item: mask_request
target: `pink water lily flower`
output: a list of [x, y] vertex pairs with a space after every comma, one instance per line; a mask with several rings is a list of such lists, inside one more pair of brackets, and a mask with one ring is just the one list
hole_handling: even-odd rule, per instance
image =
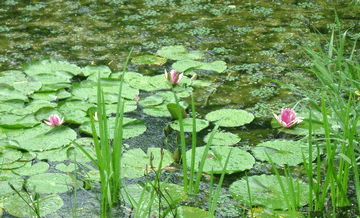
[[174, 86], [180, 82], [183, 76], [183, 73], [179, 74], [176, 70], [172, 70], [169, 72], [168, 73], [165, 69], [165, 76], [168, 81]]
[[63, 121], [64, 123], [64, 119], [63, 117], [60, 121], [60, 117], [56, 114], [54, 115], [52, 115], [49, 117], [49, 121], [44, 121], [46, 125], [51, 126], [58, 126], [62, 125]]
[[297, 117], [297, 115], [295, 111], [289, 108], [286, 108], [281, 110], [281, 119], [275, 114], [274, 113], [274, 117], [281, 126], [286, 127], [290, 127], [296, 124], [298, 124], [303, 121], [301, 117]]

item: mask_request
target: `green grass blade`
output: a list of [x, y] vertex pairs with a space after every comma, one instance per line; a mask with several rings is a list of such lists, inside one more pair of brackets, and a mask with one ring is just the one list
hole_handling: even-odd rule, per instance
[[194, 194], [197, 194], [199, 189], [200, 180], [202, 175], [203, 168], [205, 163], [206, 157], [208, 153], [210, 146], [215, 134], [217, 131], [219, 127], [219, 125], [216, 125], [211, 133], [208, 141], [205, 147], [200, 164], [199, 168], [198, 168], [196, 180], [194, 188]]

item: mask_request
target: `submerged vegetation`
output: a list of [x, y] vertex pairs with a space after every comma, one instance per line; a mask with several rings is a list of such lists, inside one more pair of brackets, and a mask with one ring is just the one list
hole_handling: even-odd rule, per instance
[[75, 217], [93, 214], [99, 217], [266, 217], [351, 217], [360, 215], [359, 146], [359, 125], [360, 67], [356, 42], [358, 35], [356, 14], [359, 10], [356, 0], [344, 6], [333, 2], [336, 11], [327, 12], [328, 1], [313, 2], [253, 1], [246, 2], [189, 0], [180, 2], [169, 0], [134, 1], [108, 0], [102, 2], [61, 0], [48, 3], [28, 3], [18, 0], [7, 0], [0, 3], [0, 44], [4, 49], [0, 53], [0, 214], [27, 217]]

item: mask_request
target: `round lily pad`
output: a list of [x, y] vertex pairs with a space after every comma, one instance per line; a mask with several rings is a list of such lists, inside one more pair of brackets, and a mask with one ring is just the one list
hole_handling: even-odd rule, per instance
[[145, 64], [152, 65], [156, 65], [160, 66], [166, 63], [167, 62], [166, 58], [156, 56], [152, 55], [141, 55], [143, 56], [138, 56], [133, 58], [131, 61], [134, 64], [142, 65]]
[[[4, 207], [7, 212], [14, 216], [19, 217], [36, 217], [35, 213], [23, 199], [18, 195], [13, 195], [5, 200], [4, 203]], [[54, 194], [52, 195], [42, 196], [38, 199], [36, 201], [39, 205], [39, 212], [42, 217], [44, 217], [58, 210], [62, 207], [64, 203], [62, 198], [58, 195]], [[28, 202], [32, 202], [29, 195], [24, 193], [21, 193], [22, 197]]]
[[0, 170], [0, 188], [1, 192], [0, 193], [0, 197], [3, 197], [12, 195], [12, 194], [16, 192], [12, 190], [8, 183], [10, 182], [14, 187], [17, 190], [21, 190], [24, 180], [23, 178], [15, 174], [10, 171], [6, 170]]
[[[122, 195], [127, 203], [129, 204], [133, 203], [132, 199], [133, 200], [140, 203], [139, 208], [146, 208], [150, 202], [153, 210], [150, 214], [157, 216], [159, 205], [159, 198], [157, 197], [153, 198], [153, 201], [150, 200], [154, 193], [151, 192], [152, 188], [150, 184], [145, 184], [139, 185], [135, 184], [131, 184], [124, 187], [124, 189], [121, 189]], [[177, 205], [177, 203], [185, 200], [188, 196], [184, 191], [183, 187], [175, 184], [165, 183], [161, 183], [158, 191], [162, 193], [161, 204], [162, 207], [168, 207], [169, 203], [173, 205]], [[139, 202], [141, 194], [144, 190], [143, 200]], [[131, 196], [130, 199], [126, 196]], [[157, 192], [154, 190], [155, 194]]]
[[[146, 131], [146, 127], [144, 123], [144, 121], [124, 117], [123, 122], [123, 129], [122, 127], [123, 133], [123, 138], [130, 138], [135, 137], [145, 132]], [[114, 137], [115, 117], [110, 117], [107, 122], [109, 127], [108, 130], [108, 134], [109, 138], [113, 138]], [[92, 135], [91, 125], [90, 122], [85, 122], [80, 126], [79, 131], [82, 132]], [[99, 133], [100, 134], [98, 122], [95, 122], [95, 128], [99, 137]]]
[[[142, 177], [146, 171], [151, 172], [150, 165], [150, 156], [152, 152], [154, 158], [152, 162], [155, 171], [157, 167], [158, 167], [161, 159], [161, 148], [149, 148], [146, 154], [142, 149], [138, 148], [139, 149], [132, 149], [127, 151], [123, 154], [122, 161], [122, 176], [129, 178], [135, 178]], [[162, 163], [162, 167], [165, 167], [169, 165], [173, 162], [172, 154], [167, 150], [163, 150], [164, 154]], [[148, 169], [145, 168], [148, 167]]]
[[176, 46], [165, 46], [158, 50], [157, 53], [160, 56], [164, 57], [168, 59], [176, 60], [193, 59], [200, 59], [205, 55], [201, 52], [197, 51], [191, 51], [189, 52], [184, 46], [178, 45]]
[[[193, 119], [191, 118], [186, 118], [182, 120], [184, 121], [183, 122], [184, 132], [192, 132], [193, 130]], [[198, 132], [205, 128], [209, 126], [209, 122], [205, 120], [200, 119], [196, 119], [196, 131]], [[170, 127], [178, 131], [180, 131], [180, 127], [179, 122], [180, 121], [176, 120], [171, 123], [170, 122]]]
[[[233, 145], [239, 142], [241, 139], [239, 136], [229, 132], [216, 132], [213, 139], [211, 143], [211, 145], [220, 146], [226, 146]], [[204, 137], [204, 142], [207, 143], [211, 134], [211, 132]]]
[[214, 122], [220, 126], [227, 127], [234, 127], [241, 126], [245, 124], [247, 124], [253, 121], [254, 117], [254, 115], [244, 110], [232, 109], [221, 109], [219, 110], [213, 111], [209, 113], [205, 116], [205, 119], [210, 120], [208, 121]]
[[55, 169], [56, 169], [63, 172], [71, 172], [75, 170], [75, 164], [73, 163], [68, 164], [70, 165], [66, 165], [63, 163], [59, 163], [61, 164], [57, 164], [55, 167]]
[[23, 155], [21, 151], [16, 149], [4, 147], [1, 147], [0, 150], [0, 165], [10, 164], [20, 159]]
[[[226, 160], [228, 154], [231, 152], [230, 158], [225, 172], [228, 174], [233, 174], [231, 173], [240, 172], [252, 168], [255, 162], [255, 160], [253, 156], [247, 152], [244, 151], [237, 148], [228, 147], [220, 146], [211, 146], [206, 157], [204, 166], [203, 171], [210, 174], [213, 169], [213, 173], [218, 174], [222, 173]], [[197, 147], [195, 155], [195, 171], [198, 171], [198, 164], [200, 161], [204, 152], [205, 146], [201, 147]], [[186, 155], [188, 167], [191, 165], [191, 156], [192, 150], [188, 150]]]
[[[281, 189], [281, 187], [276, 175], [257, 175], [248, 177], [249, 184], [252, 203], [252, 205], [262, 205], [268, 208], [275, 209], [279, 209], [286, 210], [287, 208], [285, 199]], [[231, 184], [230, 188], [230, 192], [236, 200], [238, 200], [250, 206], [250, 197], [248, 194], [247, 183], [245, 179], [241, 179]], [[308, 197], [309, 193], [309, 185], [303, 182], [292, 179], [292, 181], [295, 193], [295, 196], [300, 196], [300, 202], [298, 202], [300, 206], [307, 205], [309, 201]], [[287, 182], [285, 177], [280, 176], [281, 179], [286, 191], [286, 195], [289, 196], [290, 194], [288, 188]], [[300, 190], [299, 194], [297, 190]], [[299, 184], [299, 187], [296, 185]]]
[[147, 107], [161, 104], [164, 100], [165, 99], [161, 96], [159, 95], [153, 95], [145, 98], [141, 98], [138, 102], [138, 104], [142, 105], [143, 107]]
[[42, 161], [39, 162], [32, 165], [31, 162], [27, 162], [23, 167], [16, 169], [13, 170], [13, 172], [19, 175], [26, 176], [28, 176], [42, 173], [46, 172], [49, 168], [51, 166], [47, 163]]
[[[276, 140], [264, 142], [259, 144], [254, 148], [252, 150], [253, 155], [258, 159], [262, 161], [269, 161], [268, 156], [267, 158], [266, 151], [270, 157], [273, 162], [280, 165], [284, 165], [295, 166], [303, 162], [302, 152], [307, 160], [308, 159], [309, 153], [308, 144], [299, 141], [285, 140]], [[312, 152], [312, 162], [317, 156], [317, 152], [315, 148]]]
[[68, 191], [72, 189], [72, 180], [69, 175], [58, 173], [45, 173], [43, 174], [39, 174], [31, 176], [27, 181], [27, 188], [34, 191], [34, 190], [39, 193], [44, 193], [48, 194], [55, 193], [63, 193]]
[[26, 149], [30, 151], [36, 151], [49, 150], [67, 145], [68, 144], [77, 137], [77, 133], [72, 129], [68, 127], [64, 126], [50, 127], [43, 124], [35, 128], [27, 130], [21, 135], [15, 138], [19, 143], [21, 147]]

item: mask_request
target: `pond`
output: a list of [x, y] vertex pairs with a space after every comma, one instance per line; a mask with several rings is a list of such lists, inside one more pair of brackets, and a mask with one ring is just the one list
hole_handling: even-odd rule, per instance
[[[124, 137], [124, 162], [144, 158], [135, 168], [126, 169], [125, 183], [130, 187], [155, 175], [144, 176], [151, 150], [155, 156], [154, 165], [158, 164], [160, 147], [167, 151], [163, 166], [169, 165], [163, 176], [170, 175], [170, 184], [183, 185], [183, 172], [180, 165], [173, 162], [173, 153], [179, 152], [181, 142], [178, 125], [166, 107], [175, 101], [163, 70], [184, 72], [185, 76], [175, 89], [182, 105], [186, 108], [189, 130], [185, 130], [187, 153], [191, 154], [192, 134], [192, 114], [197, 117], [197, 146], [201, 151], [220, 118], [236, 124], [221, 124], [214, 139], [211, 151], [214, 157], [218, 155], [225, 161], [228, 149], [234, 148], [233, 153], [240, 153], [230, 161], [233, 168], [227, 171], [215, 213], [215, 217], [240, 217], [239, 209], [248, 212], [249, 204], [246, 199], [236, 197], [234, 189], [241, 190], [246, 171], [252, 184], [262, 187], [256, 198], [274, 198], [275, 193], [266, 182], [276, 178], [263, 176], [275, 174], [263, 151], [255, 147], [267, 146], [269, 154], [278, 148], [279, 144], [285, 143], [278, 160], [273, 159], [282, 175], [285, 164], [291, 167], [292, 174], [301, 181], [301, 185], [307, 186], [308, 178], [302, 164], [301, 148], [306, 129], [299, 126], [291, 129], [277, 128], [273, 113], [280, 115], [281, 108], [294, 108], [301, 116], [308, 112], [307, 98], [320, 100], [322, 90], [318, 88], [315, 75], [309, 70], [313, 65], [301, 46], [315, 47], [317, 42], [327, 51], [327, 42], [336, 26], [335, 16], [339, 17], [342, 32], [347, 32], [346, 52], [350, 53], [355, 40], [359, 38], [359, 17], [360, 7], [356, 1], [330, 1], [262, 0], [258, 1], [160, 0], [80, 0], [76, 1], [56, 0], [41, 1], [3, 0], [0, 4], [0, 81], [1, 85], [0, 102], [0, 148], [0, 186], [4, 191], [0, 196], [0, 210], [5, 218], [16, 216], [9, 205], [19, 205], [9, 200], [9, 196], [17, 196], [8, 185], [9, 180], [19, 191], [25, 180], [27, 189], [46, 195], [58, 193], [48, 205], [65, 205], [55, 210], [49, 209], [49, 217], [73, 217], [75, 200], [79, 217], [99, 216], [100, 207], [97, 200], [84, 190], [78, 189], [75, 197], [70, 175], [74, 175], [74, 159], [81, 164], [79, 183], [89, 176], [89, 185], [98, 190], [96, 167], [72, 144], [73, 139], [95, 154], [88, 110], [96, 112], [97, 94], [97, 80], [100, 75], [107, 105], [109, 132], [113, 135], [120, 78], [129, 52], [133, 48], [125, 76], [122, 96], [125, 100]], [[209, 210], [208, 198], [211, 168], [209, 164], [205, 167], [199, 195], [190, 195], [178, 200], [180, 205]], [[284, 203], [275, 206], [268, 202], [258, 202], [254, 199], [258, 215], [265, 217], [291, 216], [277, 211], [287, 209]], [[354, 184], [351, 179], [348, 193], [351, 213], [358, 213]], [[122, 202], [114, 211], [117, 216], [132, 216], [133, 208], [127, 203]], [[49, 127], [43, 123], [54, 113], [65, 119], [63, 126]], [[308, 203], [302, 199], [300, 210], [305, 216], [309, 212]], [[191, 110], [191, 93], [194, 98], [196, 113]], [[216, 172], [214, 183], [219, 183], [221, 169]], [[250, 160], [237, 163], [236, 157]], [[357, 46], [354, 51], [355, 57], [360, 55]], [[197, 80], [189, 80], [196, 73]], [[45, 182], [54, 179], [53, 183]]]

